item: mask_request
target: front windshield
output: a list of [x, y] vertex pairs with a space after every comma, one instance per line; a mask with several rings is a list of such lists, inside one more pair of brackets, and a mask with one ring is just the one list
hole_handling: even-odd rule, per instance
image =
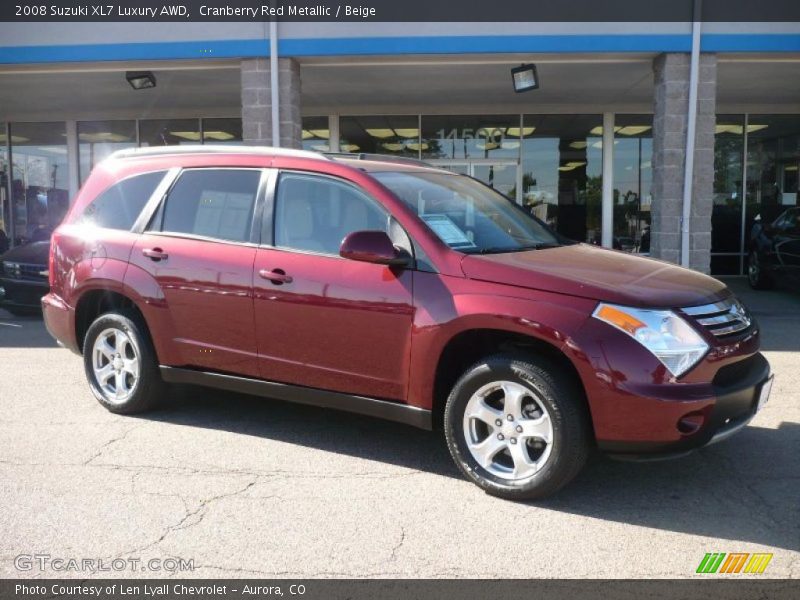
[[453, 174], [429, 172], [377, 172], [372, 175], [415, 211], [435, 235], [453, 249], [466, 253], [501, 253], [544, 248], [560, 245], [561, 241], [556, 234], [505, 197], [486, 186], [468, 177]]

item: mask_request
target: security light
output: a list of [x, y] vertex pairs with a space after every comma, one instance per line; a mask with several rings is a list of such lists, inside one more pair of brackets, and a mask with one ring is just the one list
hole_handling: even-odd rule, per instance
[[524, 64], [522, 65], [511, 69], [512, 78], [515, 92], [519, 93], [539, 88], [539, 82], [536, 67], [534, 64]]
[[157, 87], [156, 86], [156, 79], [152, 72], [148, 71], [144, 72], [131, 72], [129, 70], [126, 74], [126, 79], [133, 89], [137, 90]]

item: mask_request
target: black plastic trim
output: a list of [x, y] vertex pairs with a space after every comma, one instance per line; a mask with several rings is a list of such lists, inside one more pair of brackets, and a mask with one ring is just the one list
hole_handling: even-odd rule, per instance
[[715, 403], [705, 426], [697, 433], [674, 442], [635, 442], [598, 440], [598, 448], [605, 453], [629, 460], [654, 460], [684, 455], [688, 452], [711, 443], [716, 435], [738, 428], [749, 421], [755, 415], [757, 399], [762, 387], [770, 379], [770, 366], [762, 354], [758, 353], [751, 357], [740, 362], [731, 367], [740, 369], [738, 380], [732, 381], [726, 376], [728, 385], [724, 386], [714, 385]]
[[160, 366], [162, 378], [167, 382], [192, 384], [321, 407], [336, 409], [371, 416], [402, 423], [428, 430], [432, 430], [432, 418], [431, 411], [395, 402], [319, 389], [217, 373], [165, 366]]

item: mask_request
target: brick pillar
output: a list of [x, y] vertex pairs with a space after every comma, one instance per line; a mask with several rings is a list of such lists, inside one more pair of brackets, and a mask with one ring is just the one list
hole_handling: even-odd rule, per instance
[[[659, 55], [653, 62], [654, 74], [653, 164], [651, 247], [652, 256], [676, 263], [680, 263], [682, 205], [688, 111], [690, 54], [671, 53]], [[715, 113], [716, 83], [716, 55], [701, 53], [698, 86], [698, 108], [696, 126], [694, 166], [690, 228], [690, 267], [706, 273], [710, 271], [711, 216], [713, 201]]]
[[[268, 58], [250, 58], [241, 60], [241, 87], [243, 139], [246, 144], [272, 146], [271, 92], [270, 79], [270, 64]], [[293, 59], [281, 57], [278, 61], [279, 67], [279, 89], [280, 147], [301, 148], [302, 125], [300, 111], [300, 93], [301, 85], [299, 64]]]

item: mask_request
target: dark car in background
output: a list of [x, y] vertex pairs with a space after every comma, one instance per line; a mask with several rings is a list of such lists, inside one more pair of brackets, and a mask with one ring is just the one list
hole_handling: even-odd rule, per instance
[[796, 289], [800, 289], [800, 207], [794, 207], [787, 210], [771, 223], [763, 223], [760, 216], [756, 216], [755, 222], [751, 232], [750, 249], [748, 260], [748, 281], [753, 289], [770, 289], [777, 281], [783, 281]]
[[41, 313], [41, 298], [49, 292], [48, 275], [49, 241], [39, 241], [16, 247], [6, 252], [0, 256], [0, 307], [16, 315], [28, 315]]

